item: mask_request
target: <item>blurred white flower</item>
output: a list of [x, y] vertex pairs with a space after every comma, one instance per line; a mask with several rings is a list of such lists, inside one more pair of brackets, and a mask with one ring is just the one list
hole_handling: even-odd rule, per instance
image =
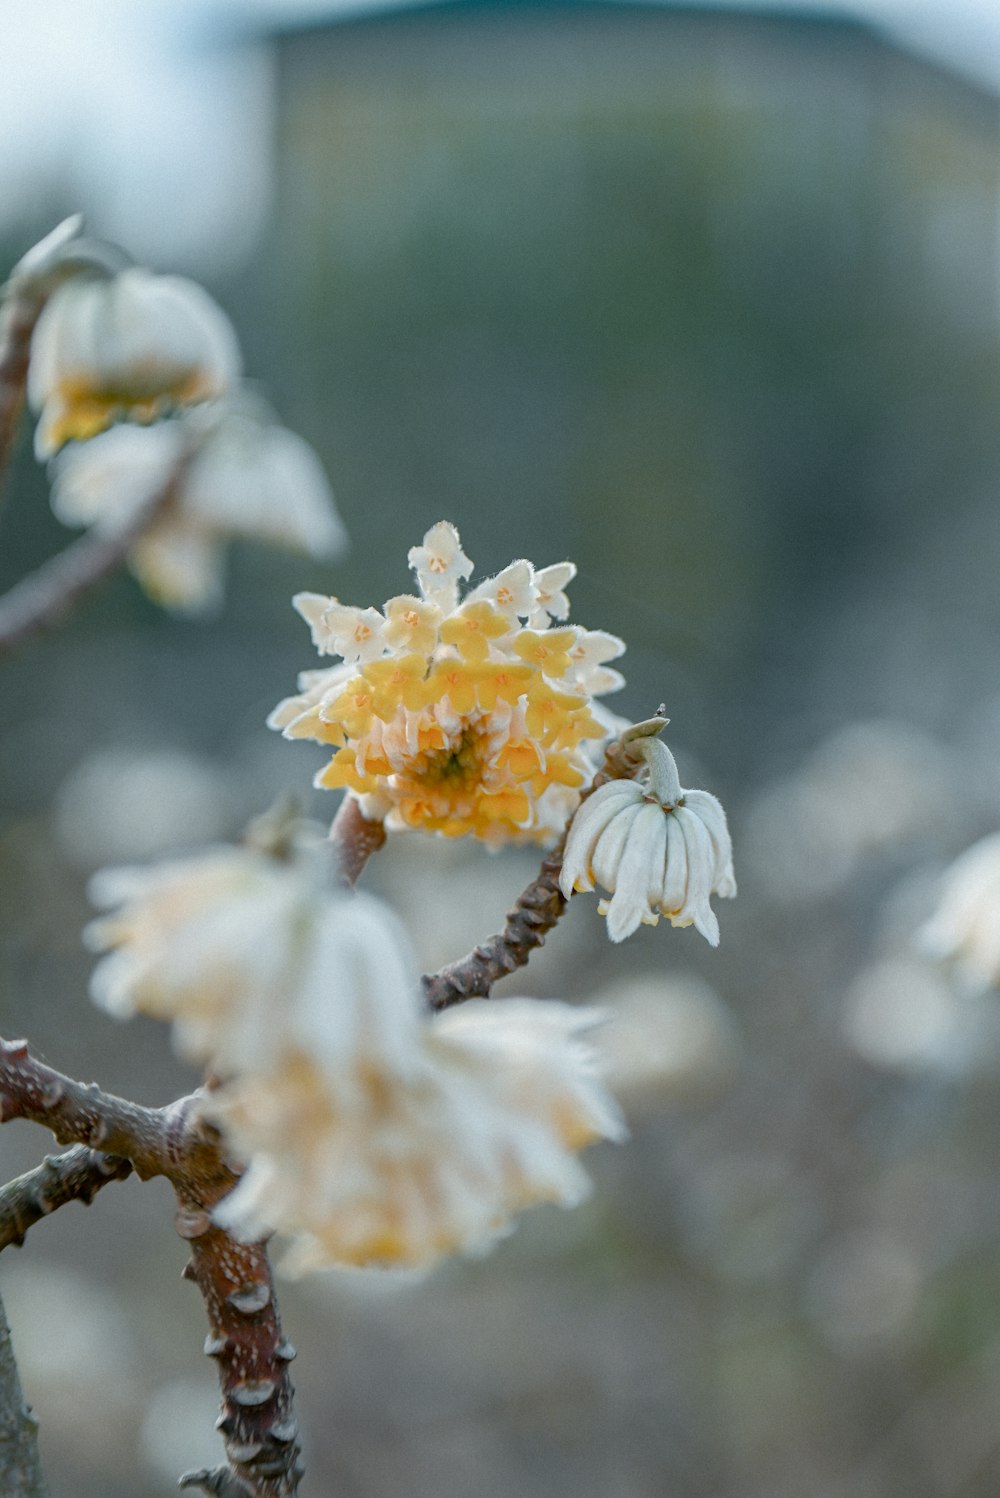
[[225, 835], [233, 810], [233, 772], [179, 749], [158, 750], [104, 749], [88, 756], [61, 784], [55, 802], [55, 828], [60, 844], [77, 863], [94, 866], [112, 860], [150, 857], [201, 840]]
[[958, 858], [945, 875], [939, 904], [935, 913], [919, 934], [920, 945], [928, 955], [952, 960], [973, 985], [994, 987], [1000, 984], [1000, 834], [994, 834], [979, 841]]
[[627, 938], [643, 923], [656, 925], [662, 913], [676, 926], [694, 925], [713, 947], [719, 943], [718, 921], [710, 905], [711, 893], [730, 898], [736, 894], [730, 838], [722, 805], [709, 792], [681, 789], [674, 757], [660, 739], [646, 736], [633, 739], [628, 747], [646, 762], [648, 773], [643, 785], [633, 780], [613, 780], [598, 789], [581, 805], [570, 826], [559, 884], [567, 898], [575, 891], [591, 891], [597, 882], [613, 896], [599, 904], [599, 911], [607, 916], [609, 936], [615, 943]]
[[307, 956], [302, 934], [314, 926], [313, 908], [323, 889], [324, 872], [319, 849], [304, 848], [301, 855], [287, 865], [257, 848], [213, 847], [193, 857], [173, 859], [149, 866], [104, 870], [91, 881], [90, 892], [95, 905], [117, 909], [87, 926], [84, 937], [91, 949], [106, 953], [93, 972], [90, 991], [96, 1003], [121, 1018], [138, 1013], [173, 1022], [177, 1048], [189, 1058], [223, 1070], [257, 1064], [274, 1043], [274, 1032], [290, 1016], [282, 1000], [284, 985], [301, 980]]
[[130, 550], [129, 563], [146, 590], [158, 603], [192, 613], [215, 605], [222, 596], [224, 542], [232, 538], [250, 538], [328, 559], [345, 549], [346, 536], [320, 462], [306, 441], [275, 423], [258, 403], [245, 400], [238, 404], [212, 404], [147, 429], [124, 423], [85, 443], [72, 445], [59, 455], [54, 466], [52, 507], [62, 522], [112, 532], [130, 523], [138, 511], [179, 472], [176, 493]]
[[858, 976], [848, 992], [844, 1019], [845, 1035], [855, 1051], [870, 1065], [903, 1073], [964, 1071], [985, 1037], [979, 1031], [979, 1020], [932, 967], [915, 959], [888, 958], [871, 965]]
[[609, 1019], [595, 1038], [608, 1084], [627, 1108], [690, 1103], [717, 1096], [735, 1076], [740, 1060], [740, 1039], [733, 1016], [714, 989], [695, 974], [643, 975], [628, 976], [603, 989], [593, 998]]
[[753, 804], [743, 838], [743, 858], [752, 860], [755, 880], [778, 899], [792, 903], [823, 899], [846, 885], [865, 860], [878, 859], [953, 827], [957, 811], [955, 767], [940, 745], [912, 725], [888, 720], [848, 724], [817, 746], [800, 770], [767, 786]]
[[589, 1188], [575, 1152], [596, 1139], [623, 1137], [621, 1114], [598, 1078], [593, 1050], [582, 1036], [596, 1016], [559, 1003], [475, 1004], [436, 1018], [426, 1014], [415, 963], [399, 925], [379, 902], [330, 887], [325, 849], [306, 840], [279, 859], [250, 847], [222, 849], [148, 870], [112, 870], [93, 882], [96, 901], [121, 908], [88, 927], [90, 944], [107, 953], [94, 972], [95, 1000], [119, 1015], [140, 1011], [173, 1022], [179, 1047], [224, 1078], [204, 1104], [247, 1169], [239, 1184], [217, 1209], [217, 1219], [240, 1237], [254, 1238], [277, 1229], [294, 1240], [287, 1264], [295, 1271], [335, 1263], [423, 1265], [450, 1251], [480, 1252], [509, 1230], [513, 1214], [539, 1201], [575, 1205]]
[[[282, 1266], [292, 1274], [336, 1264], [424, 1266], [451, 1252], [480, 1253], [513, 1228], [513, 1214], [546, 1200], [570, 1208], [586, 1196], [590, 1184], [574, 1153], [599, 1138], [619, 1139], [625, 1133], [618, 1110], [597, 1077], [593, 1054], [580, 1035], [595, 1020], [592, 1013], [555, 1002], [509, 1001], [475, 1004], [420, 1023], [419, 1041], [409, 1050], [404, 1067], [373, 1045], [361, 1065], [346, 1071], [317, 1026], [310, 1051], [289, 1054], [276, 1072], [240, 1077], [211, 1097], [211, 1110], [238, 1151], [251, 1161], [241, 1182], [216, 1210], [216, 1220], [241, 1237], [256, 1238], [276, 1228], [294, 1240]], [[408, 987], [372, 989], [360, 968], [349, 981], [331, 985], [325, 1028], [335, 1037], [342, 996], [360, 1013], [391, 998], [406, 1029], [418, 1013], [414, 973]], [[393, 936], [388, 927], [380, 937], [383, 951]]]
[[128, 268], [113, 276], [75, 275], [55, 292], [41, 314], [33, 336], [28, 375], [28, 394], [32, 407], [41, 414], [35, 442], [38, 458], [48, 457], [68, 440], [90, 438], [121, 419], [149, 422], [174, 409], [226, 394], [239, 374], [240, 357], [235, 334], [227, 318], [203, 288], [182, 277], [157, 275], [139, 268]]

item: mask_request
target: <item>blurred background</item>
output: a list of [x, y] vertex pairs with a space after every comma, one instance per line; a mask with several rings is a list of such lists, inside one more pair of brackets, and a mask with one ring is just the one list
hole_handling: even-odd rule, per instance
[[[1000, 821], [1000, 317], [1000, 16], [991, 0], [778, 7], [481, 0], [411, 7], [11, 0], [0, 68], [0, 271], [71, 210], [151, 264], [202, 278], [237, 323], [250, 371], [324, 459], [354, 544], [331, 569], [262, 550], [234, 549], [225, 612], [201, 625], [164, 616], [126, 575], [0, 672], [0, 1032], [28, 1034], [52, 1064], [154, 1104], [194, 1085], [155, 1024], [116, 1025], [87, 1002], [86, 879], [95, 867], [225, 837], [288, 788], [328, 818], [336, 797], [308, 790], [323, 751], [267, 733], [264, 716], [315, 658], [289, 595], [309, 588], [368, 605], [407, 587], [406, 552], [439, 517], [453, 519], [481, 577], [517, 556], [578, 562], [572, 619], [623, 636], [628, 687], [610, 705], [636, 719], [665, 701], [684, 782], [716, 790], [731, 814], [741, 889], [714, 953], [692, 931], [644, 930], [612, 952], [592, 901], [577, 901], [538, 959], [504, 989], [604, 1004], [617, 1015], [606, 1042], [635, 1137], [591, 1153], [595, 1196], [575, 1214], [539, 1209], [486, 1261], [450, 1264], [429, 1278], [329, 1273], [285, 1289], [310, 1475], [304, 1491], [347, 1498], [510, 1498], [992, 1498], [1000, 1481], [1000, 1021], [994, 996], [961, 992], [914, 945], [947, 862]], [[37, 1226], [0, 1276], [55, 1498], [166, 1498], [181, 1470], [220, 1458], [198, 1296], [184, 1284], [168, 1191], [131, 1182]], [[399, 838], [369, 872], [409, 925], [426, 967], [452, 959], [495, 928], [534, 867], [531, 856]], [[64, 543], [25, 427], [0, 528], [0, 583], [5, 587]], [[36, 1164], [49, 1142], [39, 1129], [13, 1124], [0, 1133], [6, 1175]]]

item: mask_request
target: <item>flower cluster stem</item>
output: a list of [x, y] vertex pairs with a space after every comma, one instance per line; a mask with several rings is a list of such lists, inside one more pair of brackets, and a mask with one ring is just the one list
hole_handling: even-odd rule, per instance
[[370, 857], [384, 845], [387, 836], [383, 822], [364, 818], [355, 797], [345, 796], [332, 822], [329, 837], [338, 861], [340, 876], [350, 887], [356, 884]]

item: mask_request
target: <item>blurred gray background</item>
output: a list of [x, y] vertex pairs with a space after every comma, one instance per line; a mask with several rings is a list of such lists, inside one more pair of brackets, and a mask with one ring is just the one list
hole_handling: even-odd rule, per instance
[[[741, 888], [715, 954], [692, 931], [644, 930], [613, 952], [591, 901], [577, 901], [545, 950], [506, 990], [604, 1003], [620, 1016], [607, 1041], [634, 1129], [630, 1145], [593, 1151], [594, 1199], [574, 1215], [539, 1209], [486, 1261], [450, 1264], [428, 1279], [331, 1273], [286, 1289], [312, 1494], [505, 1498], [988, 1498], [1000, 1483], [1000, 1027], [992, 997], [960, 993], [913, 946], [947, 860], [1000, 822], [998, 202], [1000, 127], [993, 31], [962, 28], [957, 8], [913, 7], [925, 45], [854, 12], [656, 5], [466, 3], [349, 13], [186, 8], [185, 34], [144, 33], [146, 72], [127, 8], [84, 6], [99, 30], [75, 50], [52, 3], [52, 44], [68, 78], [60, 135], [15, 118], [20, 190], [0, 228], [1, 266], [76, 207], [156, 265], [202, 277], [236, 322], [250, 371], [325, 460], [354, 546], [332, 570], [250, 547], [233, 552], [226, 611], [204, 625], [165, 617], [124, 576], [0, 673], [0, 1031], [28, 1034], [53, 1065], [156, 1104], [194, 1085], [155, 1024], [115, 1025], [87, 1002], [86, 879], [93, 868], [227, 836], [287, 788], [329, 817], [336, 798], [308, 790], [323, 751], [268, 734], [263, 717], [315, 658], [289, 595], [311, 588], [367, 605], [407, 587], [406, 552], [439, 517], [454, 520], [481, 577], [517, 556], [578, 562], [572, 619], [624, 636], [629, 687], [610, 705], [637, 719], [665, 701], [684, 782], [716, 790], [731, 813]], [[165, 1498], [179, 1472], [216, 1456], [213, 1379], [165, 1188], [131, 1182], [39, 1226], [0, 1269], [28, 1393], [38, 1410], [54, 1498]], [[496, 927], [533, 868], [531, 857], [400, 838], [369, 875], [407, 921], [427, 967], [453, 958]], [[64, 543], [25, 429], [0, 526], [0, 584], [7, 585]], [[42, 1131], [14, 1124], [0, 1133], [4, 1172], [28, 1168], [48, 1146]], [[80, 73], [103, 68], [119, 91], [84, 93]]]

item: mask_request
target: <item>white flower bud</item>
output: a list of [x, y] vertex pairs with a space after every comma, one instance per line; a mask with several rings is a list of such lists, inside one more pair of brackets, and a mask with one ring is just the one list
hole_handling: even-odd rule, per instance
[[567, 898], [575, 891], [591, 891], [596, 883], [609, 892], [611, 901], [599, 903], [599, 912], [607, 916], [609, 937], [616, 943], [626, 938], [642, 923], [655, 925], [663, 914], [676, 926], [694, 925], [713, 947], [719, 943], [718, 921], [709, 903], [713, 892], [727, 898], [736, 894], [730, 839], [723, 810], [718, 800], [707, 792], [682, 790], [673, 756], [661, 740], [648, 737], [631, 738], [629, 750], [645, 759], [649, 770], [645, 786], [631, 780], [611, 780], [587, 797], [571, 823], [559, 883]]

